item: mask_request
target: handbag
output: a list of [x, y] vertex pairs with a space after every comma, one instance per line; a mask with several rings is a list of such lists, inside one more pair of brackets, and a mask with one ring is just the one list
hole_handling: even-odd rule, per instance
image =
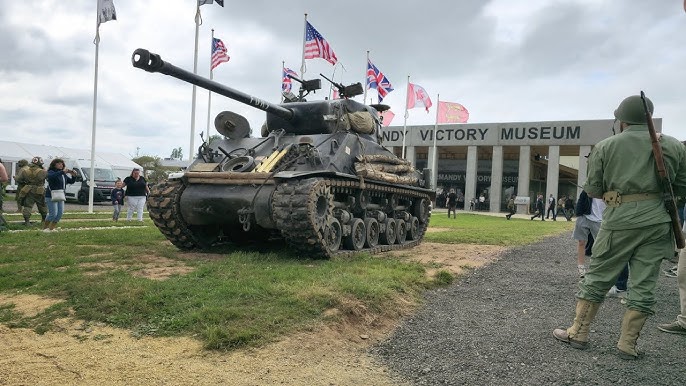
[[57, 190], [51, 190], [51, 201], [56, 202], [65, 202], [66, 200], [65, 192], [62, 188]]

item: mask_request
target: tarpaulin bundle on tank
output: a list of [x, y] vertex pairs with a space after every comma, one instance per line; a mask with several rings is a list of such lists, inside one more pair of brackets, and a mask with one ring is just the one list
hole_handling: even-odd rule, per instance
[[414, 167], [406, 160], [394, 157], [383, 155], [359, 155], [355, 164], [355, 171], [358, 176], [392, 183], [415, 184], [419, 181]]

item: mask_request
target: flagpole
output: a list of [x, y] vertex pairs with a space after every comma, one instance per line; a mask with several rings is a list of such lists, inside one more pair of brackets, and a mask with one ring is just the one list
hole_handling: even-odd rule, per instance
[[366, 51], [367, 57], [367, 63], [365, 63], [365, 69], [364, 82], [363, 84], [365, 85], [364, 88], [363, 103], [366, 103], [366, 99], [368, 87], [367, 75], [369, 59], [369, 55], [370, 51], [368, 50]]
[[[190, 138], [189, 161], [192, 161], [194, 153], [194, 144], [195, 122], [196, 98], [196, 87], [195, 83], [192, 87], [192, 100], [191, 123]], [[196, 2], [196, 9], [195, 22], [196, 26], [195, 31], [194, 63], [193, 73], [197, 75], [198, 52], [199, 32], [199, 28], [201, 16], [200, 11], [200, 6], [198, 2]]]
[[437, 187], [437, 165], [438, 161], [437, 146], [437, 138], [438, 122], [439, 114], [440, 98], [440, 94], [437, 94], [437, 98], [436, 117], [433, 136], [433, 148], [432, 171], [432, 187], [435, 191]]
[[284, 102], [283, 87], [283, 80], [285, 72], [285, 61], [282, 60], [281, 78], [282, 80], [282, 90], [280, 93], [280, 100], [282, 104]]
[[409, 92], [410, 77], [408, 74], [407, 79], [406, 99], [405, 110], [404, 119], [403, 132], [402, 153], [401, 158], [405, 158], [406, 135], [407, 120], [408, 114]]
[[301, 79], [304, 79], [304, 74], [306, 70], [305, 61], [305, 51], [306, 41], [307, 21], [307, 13], [305, 13], [304, 16], [304, 25], [303, 40], [302, 59], [300, 71], [301, 70], [300, 76], [301, 74]]
[[[209, 143], [210, 135], [210, 129], [211, 107], [211, 97], [212, 93], [210, 90], [208, 93], [208, 102], [207, 123], [206, 132], [208, 141]], [[211, 51], [210, 66], [210, 75], [209, 79], [211, 80], [213, 79], [212, 58], [212, 49], [214, 37], [214, 29], [212, 29], [211, 32], [212, 37], [211, 38], [210, 53]]]
[[95, 182], [94, 181], [95, 153], [96, 133], [97, 111], [97, 96], [98, 74], [99, 52], [99, 43], [100, 39], [99, 32], [99, 18], [98, 14], [100, 10], [99, 1], [97, 2], [96, 17], [96, 36], [94, 41], [95, 45], [94, 87], [93, 100], [91, 146], [91, 157], [89, 181], [89, 188], [88, 213], [93, 213], [94, 191]]

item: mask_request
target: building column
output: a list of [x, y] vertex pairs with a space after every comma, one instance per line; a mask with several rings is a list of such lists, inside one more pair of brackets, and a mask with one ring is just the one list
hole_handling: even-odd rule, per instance
[[472, 145], [467, 147], [467, 158], [465, 174], [465, 204], [467, 208], [470, 199], [474, 198], [476, 203], [478, 196], [476, 195], [477, 165], [477, 146]]
[[560, 146], [549, 146], [548, 151], [548, 160], [546, 180], [546, 196], [545, 194], [546, 212], [547, 210], [547, 204], [550, 194], [552, 194], [556, 201], [558, 198], [559, 176], [560, 152]]
[[[427, 164], [429, 169], [430, 167], [431, 171], [431, 189], [436, 190], [437, 186], [438, 164], [438, 158], [436, 163], [436, 167], [435, 168], [433, 163], [434, 155], [434, 150], [433, 146], [429, 146], [431, 147], [428, 147], [428, 155]], [[436, 152], [438, 152], [438, 149], [436, 149]]]
[[579, 159], [578, 164], [579, 164], [577, 184], [578, 185], [577, 190], [577, 197], [579, 197], [584, 184], [587, 178], [587, 169], [588, 159], [585, 157], [590, 154], [592, 147], [590, 146], [579, 146]]
[[[518, 169], [518, 179], [517, 196], [528, 196], [529, 194], [530, 177], [531, 169], [531, 147], [527, 145], [528, 146], [520, 146], [519, 162]], [[517, 212], [523, 214], [528, 214], [530, 205], [522, 204], [517, 204]]]
[[489, 211], [497, 213], [501, 211], [502, 191], [503, 163], [503, 146], [493, 146], [492, 151], [491, 181], [489, 199]]
[[415, 160], [416, 147], [414, 146], [406, 146], [405, 153], [405, 159], [410, 162], [410, 164], [416, 167]]

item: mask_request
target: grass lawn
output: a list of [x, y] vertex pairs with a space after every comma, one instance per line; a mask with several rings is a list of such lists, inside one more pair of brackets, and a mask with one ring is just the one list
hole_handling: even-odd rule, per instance
[[[267, 251], [258, 252], [251, 249], [220, 249], [205, 253], [180, 252], [166, 240], [148, 218], [143, 222], [111, 222], [109, 212], [66, 214], [60, 223], [61, 231], [48, 233], [18, 225], [21, 217], [17, 215], [6, 216], [11, 223], [9, 232], [0, 232], [0, 295], [35, 294], [60, 301], [37, 315], [29, 317], [16, 311], [12, 302], [0, 304], [0, 322], [12, 327], [30, 327], [40, 333], [51, 329], [56, 318], [70, 316], [129, 329], [137, 336], [192, 336], [203, 341], [206, 348], [221, 349], [260, 345], [293, 331], [314, 326], [318, 323], [358, 317], [361, 310], [371, 316], [398, 317], [408, 310], [406, 304], [418, 304], [424, 290], [451, 281], [440, 275], [430, 279], [421, 264], [379, 255], [360, 254], [352, 257], [320, 261], [296, 255], [278, 245]], [[426, 234], [425, 241], [444, 243], [471, 243], [507, 246], [531, 243], [550, 235], [571, 230], [573, 223], [530, 221], [460, 213], [456, 220], [433, 216], [431, 226], [442, 230]], [[144, 273], [159, 266], [185, 268], [161, 281]]]

